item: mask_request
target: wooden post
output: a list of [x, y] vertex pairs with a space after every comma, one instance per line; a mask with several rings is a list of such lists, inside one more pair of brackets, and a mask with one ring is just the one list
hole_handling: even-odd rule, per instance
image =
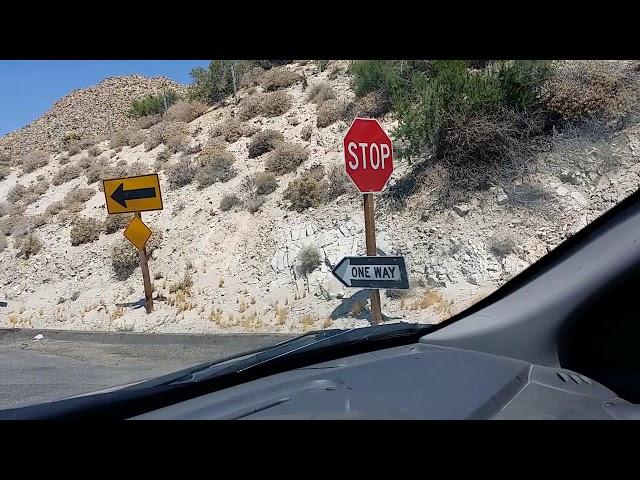
[[[372, 193], [364, 193], [364, 200], [365, 228], [366, 250], [367, 256], [377, 256], [377, 250], [375, 236], [375, 220], [374, 199]], [[371, 291], [370, 299], [371, 303], [372, 323], [375, 325], [382, 323], [380, 292], [377, 288]]]
[[[153, 310], [153, 305], [152, 290], [149, 271], [146, 251], [146, 247], [143, 247], [139, 252], [139, 260], [142, 273], [143, 279], [145, 298], [145, 309], [147, 314], [150, 314]], [[141, 213], [136, 211], [135, 216], [141, 220]]]

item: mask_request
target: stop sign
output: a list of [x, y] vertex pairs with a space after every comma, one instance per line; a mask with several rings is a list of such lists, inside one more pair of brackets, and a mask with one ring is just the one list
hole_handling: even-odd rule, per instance
[[393, 152], [391, 140], [382, 128], [378, 121], [374, 119], [356, 118], [352, 123], [344, 138], [344, 148], [346, 172], [359, 190], [363, 193], [379, 192], [383, 190], [393, 171]]

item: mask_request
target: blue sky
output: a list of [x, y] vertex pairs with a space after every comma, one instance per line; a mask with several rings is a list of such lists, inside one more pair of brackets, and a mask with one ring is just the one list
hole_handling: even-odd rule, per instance
[[85, 60], [63, 61], [50, 60], [42, 61], [12, 61], [2, 60], [0, 64], [0, 137], [31, 122], [47, 111], [54, 102], [75, 89], [88, 87], [96, 84], [106, 77], [119, 75], [138, 74], [146, 76], [164, 76], [185, 84], [192, 82], [189, 73], [194, 66], [208, 66], [209, 60]]

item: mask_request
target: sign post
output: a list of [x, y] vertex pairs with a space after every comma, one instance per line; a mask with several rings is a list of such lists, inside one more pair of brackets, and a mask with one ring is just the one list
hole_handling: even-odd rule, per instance
[[140, 267], [142, 272], [145, 298], [145, 308], [147, 315], [153, 311], [153, 305], [152, 290], [146, 250], [146, 243], [153, 232], [142, 222], [141, 211], [162, 210], [163, 206], [159, 183], [158, 174], [115, 179], [102, 180], [108, 214], [128, 213], [133, 212], [134, 216], [124, 231], [124, 235], [138, 250]]
[[[363, 193], [364, 205], [366, 252], [368, 256], [377, 256], [377, 249], [375, 235], [375, 213], [373, 193], [379, 193], [383, 191], [393, 171], [393, 150], [391, 140], [376, 119], [356, 118], [352, 123], [344, 138], [344, 148], [346, 173], [351, 179], [356, 187]], [[374, 289], [370, 294], [372, 318], [372, 324], [378, 324], [382, 322], [380, 294], [378, 289]]]

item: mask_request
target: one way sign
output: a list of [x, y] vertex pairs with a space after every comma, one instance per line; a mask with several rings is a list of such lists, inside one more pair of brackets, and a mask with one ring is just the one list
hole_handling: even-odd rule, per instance
[[409, 289], [409, 284], [405, 264], [404, 257], [400, 256], [362, 256], [358, 257], [344, 257], [335, 267], [331, 273], [342, 283], [347, 287], [367, 289]]

